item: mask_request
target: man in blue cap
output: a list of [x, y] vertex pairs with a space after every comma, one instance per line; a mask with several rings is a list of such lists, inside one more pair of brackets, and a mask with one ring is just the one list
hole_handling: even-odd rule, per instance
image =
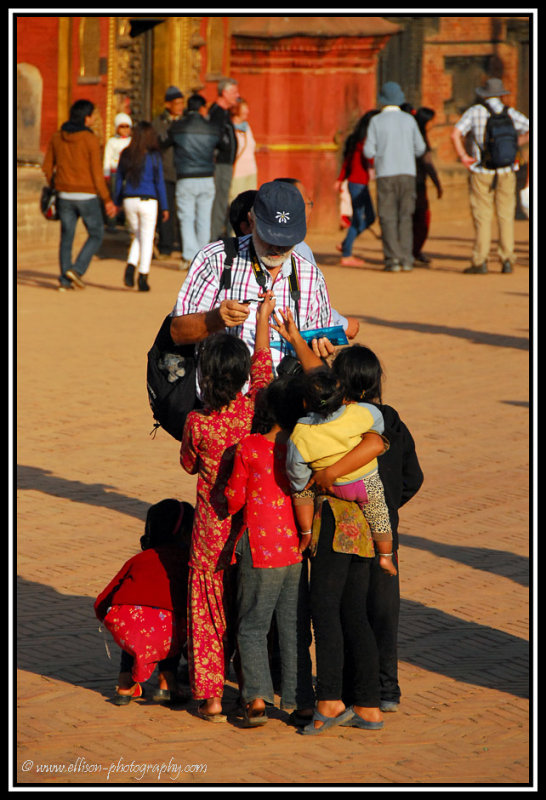
[[[181, 288], [172, 314], [171, 335], [176, 344], [197, 343], [216, 331], [224, 330], [243, 339], [253, 352], [254, 346], [257, 307], [260, 295], [269, 290], [274, 291], [277, 309], [290, 308], [302, 331], [332, 325], [331, 306], [323, 274], [318, 267], [293, 249], [306, 237], [306, 206], [301, 194], [293, 184], [273, 181], [260, 186], [250, 216], [251, 233], [237, 239], [237, 252], [232, 262], [230, 287], [221, 286], [221, 281], [226, 254], [223, 240], [210, 243], [194, 256], [187, 278]], [[272, 357], [275, 369], [289, 350], [288, 344], [273, 330], [271, 336]]]
[[363, 151], [367, 159], [373, 159], [376, 179], [378, 216], [380, 221], [386, 272], [412, 271], [413, 266], [413, 214], [415, 209], [416, 191], [416, 158], [424, 154], [426, 145], [413, 116], [402, 111], [400, 107], [405, 101], [405, 96], [398, 83], [390, 81], [384, 84], [379, 95], [379, 103], [382, 107], [381, 113], [371, 118]]

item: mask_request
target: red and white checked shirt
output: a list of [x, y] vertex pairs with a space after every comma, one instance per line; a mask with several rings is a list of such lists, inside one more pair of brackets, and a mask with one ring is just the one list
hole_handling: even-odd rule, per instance
[[[269, 272], [264, 268], [267, 283], [263, 291], [257, 283], [252, 267], [250, 252], [251, 235], [239, 237], [239, 248], [231, 269], [231, 288], [218, 293], [225, 256], [223, 241], [212, 242], [197, 253], [193, 260], [186, 279], [180, 290], [172, 315], [176, 317], [197, 312], [206, 312], [217, 306], [225, 299], [241, 300], [258, 297], [265, 290], [272, 290], [276, 298], [276, 309], [290, 308], [296, 321], [295, 304], [290, 294], [289, 278], [292, 270], [291, 257], [286, 260], [273, 285]], [[300, 330], [307, 330], [332, 325], [332, 310], [324, 276], [318, 267], [293, 250], [292, 254], [298, 275], [300, 294], [299, 308]], [[257, 303], [251, 303], [249, 316], [243, 325], [225, 330], [243, 339], [251, 351], [254, 351]], [[274, 369], [289, 351], [288, 345], [277, 332], [270, 328], [270, 343]]]

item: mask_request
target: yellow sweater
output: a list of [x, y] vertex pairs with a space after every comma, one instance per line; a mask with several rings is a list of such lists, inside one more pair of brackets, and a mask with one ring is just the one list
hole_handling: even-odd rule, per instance
[[[298, 422], [293, 431], [288, 444], [287, 469], [293, 491], [301, 491], [309, 480], [312, 471], [323, 469], [338, 461], [358, 444], [365, 433], [371, 430], [381, 434], [385, 431], [382, 414], [375, 406], [365, 403], [351, 403], [345, 405], [328, 417], [324, 418], [316, 414], [310, 414]], [[377, 468], [377, 458], [363, 467], [340, 478], [335, 484], [351, 483]]]

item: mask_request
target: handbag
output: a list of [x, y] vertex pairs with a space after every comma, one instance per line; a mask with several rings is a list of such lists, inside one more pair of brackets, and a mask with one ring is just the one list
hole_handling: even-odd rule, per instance
[[52, 184], [42, 188], [40, 202], [40, 207], [42, 215], [48, 220], [55, 221], [59, 219], [57, 204], [57, 192]]

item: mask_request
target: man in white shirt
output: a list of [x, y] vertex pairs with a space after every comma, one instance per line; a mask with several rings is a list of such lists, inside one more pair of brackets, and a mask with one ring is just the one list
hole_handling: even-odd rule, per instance
[[[499, 255], [502, 265], [502, 274], [512, 273], [515, 260], [514, 251], [514, 224], [516, 204], [516, 173], [518, 166], [515, 160], [510, 165], [494, 169], [484, 165], [483, 159], [487, 123], [491, 113], [500, 114], [506, 106], [501, 98], [509, 94], [501, 79], [489, 78], [484, 86], [475, 90], [480, 102], [467, 109], [455, 125], [451, 137], [458, 156], [470, 173], [470, 205], [476, 233], [471, 266], [463, 271], [468, 274], [488, 274], [487, 260], [491, 243], [491, 231], [493, 216], [496, 212], [499, 231]], [[505, 108], [514, 126], [519, 147], [529, 140], [529, 119], [511, 107]], [[472, 143], [472, 154], [466, 152], [464, 139], [470, 132]]]
[[[210, 243], [196, 254], [172, 312], [171, 335], [175, 344], [192, 344], [197, 343], [216, 331], [223, 330], [244, 340], [252, 352], [254, 348], [257, 302], [264, 291], [272, 290], [275, 295], [278, 309], [291, 308], [301, 330], [309, 330], [332, 325], [332, 311], [324, 276], [316, 266], [295, 250], [295, 246], [304, 239], [306, 232], [306, 212], [304, 200], [297, 188], [290, 184], [274, 181], [262, 185], [257, 193], [250, 216], [251, 235], [238, 238], [238, 249], [230, 271], [230, 287], [221, 283], [226, 254], [222, 240]], [[289, 347], [279, 334], [271, 330], [272, 359], [275, 370], [284, 356], [289, 353]]]

